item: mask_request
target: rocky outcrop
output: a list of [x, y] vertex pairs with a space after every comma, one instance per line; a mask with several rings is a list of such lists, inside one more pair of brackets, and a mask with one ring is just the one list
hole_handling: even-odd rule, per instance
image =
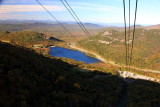
[[102, 36], [112, 35], [112, 33], [108, 31], [107, 31], [103, 33]]
[[106, 44], [111, 44], [113, 42], [106, 41], [98, 40], [99, 43]]
[[130, 77], [128, 78], [141, 79], [157, 82], [160, 82], [160, 79], [158, 79], [150, 77], [144, 76], [137, 74], [125, 71], [118, 71], [118, 73], [119, 73], [121, 77], [125, 78]]

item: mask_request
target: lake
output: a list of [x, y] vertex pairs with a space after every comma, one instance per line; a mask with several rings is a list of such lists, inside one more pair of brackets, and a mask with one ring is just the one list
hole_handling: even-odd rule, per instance
[[50, 50], [49, 54], [52, 56], [57, 57], [61, 57], [68, 58], [78, 61], [84, 62], [89, 64], [92, 63], [96, 63], [101, 61], [95, 58], [90, 57], [83, 53], [82, 52], [73, 50], [60, 47], [51, 47], [49, 48]]

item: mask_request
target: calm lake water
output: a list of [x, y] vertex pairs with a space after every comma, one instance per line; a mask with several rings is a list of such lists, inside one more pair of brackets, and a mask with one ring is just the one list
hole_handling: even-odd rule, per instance
[[96, 63], [101, 61], [95, 58], [90, 57], [83, 53], [82, 52], [73, 50], [60, 47], [51, 47], [49, 48], [50, 50], [49, 54], [52, 56], [59, 57], [63, 57], [72, 59], [77, 61], [81, 61], [89, 64], [92, 63]]

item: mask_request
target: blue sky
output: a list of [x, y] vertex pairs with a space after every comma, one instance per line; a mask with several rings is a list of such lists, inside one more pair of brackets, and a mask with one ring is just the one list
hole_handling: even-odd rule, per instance
[[[123, 23], [123, 0], [67, 0], [68, 2], [78, 15], [82, 21], [83, 22], [88, 22], [115, 23]], [[47, 13], [36, 1], [37, 0], [4, 0], [0, 7], [0, 20], [9, 19], [17, 19], [22, 20], [20, 19], [27, 20], [54, 20]], [[160, 0], [139, 0], [138, 7], [137, 20], [137, 24], [160, 24]], [[67, 11], [60, 1], [61, 0], [39, 0], [47, 9], [51, 11], [51, 13], [61, 21], [75, 21]], [[133, 24], [134, 15], [134, 11], [135, 5], [136, 0], [131, 0], [131, 20]], [[128, 10], [128, 0], [126, 0], [127, 5], [126, 9]]]

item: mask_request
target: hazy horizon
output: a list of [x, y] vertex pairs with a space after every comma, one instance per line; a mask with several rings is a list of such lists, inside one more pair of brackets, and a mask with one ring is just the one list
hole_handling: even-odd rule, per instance
[[[31, 20], [19, 19], [21, 20], [17, 19], [0, 19], [0, 23], [11, 23], [12, 21], [13, 24], [17, 22], [22, 23], [43, 23], [50, 24], [48, 23], [53, 24], [55, 23], [56, 24], [58, 23], [53, 20]], [[124, 27], [124, 23], [113, 23], [99, 22], [82, 22], [85, 24], [94, 24], [105, 27]], [[140, 24], [136, 23], [136, 26], [147, 26], [158, 25], [160, 24]], [[75, 21], [59, 21], [62, 23], [66, 23], [71, 24], [69, 23], [73, 24], [77, 24], [77, 22]], [[128, 23], [126, 23], [127, 25], [128, 28]], [[134, 24], [131, 24], [132, 27]]]
[[[80, 1], [68, 0], [68, 2], [74, 10], [76, 12], [83, 23], [124, 23], [123, 14], [123, 0], [116, 0], [108, 1], [104, 0], [98, 1], [100, 0], [82, 0]], [[1, 10], [0, 15], [1, 15], [0, 20], [10, 19], [25, 20], [35, 20], [39, 21], [48, 20], [53, 20], [51, 16], [35, 1], [31, 0], [4, 0], [0, 7]], [[158, 13], [160, 1], [156, 0], [150, 1], [142, 0], [138, 2], [137, 23], [139, 25], [153, 25], [160, 24], [160, 15], [156, 13]], [[46, 1], [38, 0], [60, 21], [74, 21], [74, 20], [63, 5], [59, 0], [51, 1], [53, 0], [44, 0]], [[135, 7], [136, 1], [134, 0], [132, 1], [131, 2], [131, 22], [133, 25]], [[126, 14], [128, 20], [128, 1], [126, 1]]]

